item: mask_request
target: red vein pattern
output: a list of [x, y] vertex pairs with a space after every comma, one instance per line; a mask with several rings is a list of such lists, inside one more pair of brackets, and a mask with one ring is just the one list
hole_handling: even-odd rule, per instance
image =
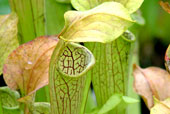
[[[55, 63], [52, 73], [50, 74], [50, 78], [53, 77], [52, 81], [52, 85], [51, 83], [49, 84], [53, 86], [52, 87], [52, 89], [50, 93], [52, 97], [51, 98], [51, 105], [52, 113], [57, 114], [80, 114], [82, 105], [83, 99], [86, 99], [87, 93], [86, 91], [85, 93], [85, 88], [86, 84], [85, 84], [87, 79], [86, 75], [81, 76], [77, 76], [80, 74], [86, 69], [90, 61], [89, 61], [91, 57], [91, 54], [82, 47], [78, 47], [69, 44], [60, 55], [59, 60], [59, 61]], [[90, 82], [89, 85], [87, 86], [90, 86]]]
[[[81, 73], [85, 68], [87, 66], [88, 58], [86, 55], [86, 53], [80, 48], [75, 48], [71, 47], [71, 48], [67, 46], [60, 58], [59, 62], [59, 66], [61, 67], [59, 67], [65, 74], [70, 75], [76, 75]], [[72, 48], [74, 49], [71, 49]]]

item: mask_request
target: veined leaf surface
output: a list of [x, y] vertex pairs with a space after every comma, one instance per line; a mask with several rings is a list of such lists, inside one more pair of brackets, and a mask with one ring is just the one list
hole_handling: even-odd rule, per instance
[[[129, 58], [131, 47], [131, 41], [135, 40], [133, 39], [135, 38], [125, 38], [128, 36], [132, 36], [127, 34], [124, 36], [122, 36], [110, 43], [103, 44], [101, 43], [85, 43], [85, 46], [92, 51], [94, 55], [96, 60], [96, 64], [95, 65], [91, 72], [88, 74], [92, 76], [92, 82], [94, 89], [98, 106], [100, 107], [104, 104], [105, 104], [108, 99], [115, 93], [120, 93], [124, 95], [126, 95], [127, 91], [126, 85], [128, 84], [128, 72], [129, 64], [130, 59]], [[119, 107], [114, 111], [109, 113], [110, 114], [114, 114], [112, 113], [118, 114], [118, 111], [122, 110], [121, 107]]]
[[80, 11], [88, 10], [93, 8], [105, 2], [112, 2], [110, 1], [118, 2], [125, 6], [128, 10], [131, 14], [132, 13], [134, 12], [140, 7], [144, 0], [71, 0], [71, 2], [75, 9], [79, 10]]
[[170, 79], [170, 74], [166, 71], [160, 68], [154, 67], [150, 67], [145, 69], [141, 69], [139, 66], [135, 65], [134, 66], [133, 70], [134, 80], [134, 88], [138, 94], [140, 94], [143, 98], [145, 102], [149, 109], [150, 108], [152, 107], [154, 103], [153, 96], [155, 96], [158, 100], [162, 101], [169, 97], [170, 97]]
[[133, 22], [128, 11], [127, 10], [124, 6], [119, 3], [113, 2], [106, 2], [90, 10], [86, 11], [69, 11], [65, 13], [65, 27], [59, 36], [59, 38], [60, 38], [66, 41], [79, 42], [100, 42], [104, 43], [113, 41], [114, 40], [120, 36]]
[[19, 46], [19, 43], [17, 37], [17, 27], [18, 19], [15, 13], [12, 13], [8, 15], [1, 15], [0, 18], [0, 74], [2, 74], [2, 71], [3, 65], [6, 59], [11, 52]]
[[57, 43], [57, 40], [50, 37], [40, 37], [32, 41], [22, 45], [10, 54], [6, 61], [4, 65], [3, 72], [5, 81], [10, 88], [15, 89], [19, 89], [22, 95], [22, 97], [36, 91], [38, 89], [48, 84], [48, 72], [50, 59], [53, 51]]
[[85, 75], [88, 70], [94, 65], [94, 58], [91, 52], [86, 48], [78, 44], [64, 42], [63, 40], [59, 40], [59, 41], [53, 53], [50, 65], [50, 80], [49, 84], [50, 88], [51, 108], [51, 113], [56, 114], [84, 114], [85, 104], [89, 89], [91, 80]]

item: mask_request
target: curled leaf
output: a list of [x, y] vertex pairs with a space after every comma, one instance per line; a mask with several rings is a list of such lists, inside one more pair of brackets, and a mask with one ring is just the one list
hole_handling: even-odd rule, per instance
[[12, 13], [8, 15], [1, 15], [0, 18], [0, 74], [2, 74], [2, 71], [3, 65], [6, 59], [11, 52], [19, 46], [19, 42], [17, 38], [17, 27], [18, 19], [16, 14], [14, 13]]
[[[125, 106], [121, 108], [123, 109], [122, 110], [128, 105], [126, 104], [131, 104], [139, 102], [135, 99], [131, 98], [127, 96], [123, 96], [122, 94], [113, 94], [100, 109], [99, 107], [92, 110], [92, 112], [86, 114], [107, 114], [108, 112], [121, 105], [122, 106]], [[116, 111], [119, 112], [121, 111]]]
[[136, 11], [141, 5], [143, 2], [143, 0], [71, 0], [71, 2], [74, 8], [81, 11], [88, 10], [93, 8], [105, 2], [112, 2], [110, 1], [118, 2], [125, 6], [128, 10], [131, 14], [132, 13]]
[[15, 89], [19, 89], [22, 95], [22, 97], [26, 95], [28, 95], [34, 92], [38, 89], [48, 84], [48, 72], [51, 55], [58, 41], [50, 37], [39, 37], [32, 41], [24, 44], [20, 46], [14, 51], [10, 54], [6, 61], [4, 65], [3, 72], [5, 81], [10, 88]]
[[49, 84], [50, 88], [51, 108], [52, 114], [57, 114], [61, 113], [70, 114], [81, 114], [84, 112], [85, 104], [90, 84], [85, 82], [89, 81], [87, 75], [86, 77], [86, 72], [94, 65], [95, 61], [93, 56], [91, 52], [86, 48], [85, 47], [78, 44], [64, 42], [63, 40], [59, 40], [59, 41], [53, 53], [50, 65], [50, 82]]
[[165, 65], [168, 72], [170, 73], [170, 44], [166, 52], [165, 57]]
[[159, 3], [164, 10], [169, 13], [170, 13], [170, 6], [168, 2], [166, 2], [160, 1]]
[[124, 6], [119, 3], [115, 2], [106, 2], [90, 10], [86, 11], [69, 11], [65, 13], [65, 27], [59, 37], [60, 38], [66, 41], [79, 42], [99, 42], [106, 43], [114, 40], [120, 36], [133, 22], [128, 11], [127, 10]]
[[18, 92], [16, 91], [14, 91], [7, 87], [1, 87], [0, 90], [0, 99], [3, 107], [10, 108], [19, 107], [19, 103], [17, 101], [18, 98], [20, 98], [20, 96]]
[[82, 75], [86, 73], [89, 69], [90, 68], [93, 66], [95, 61], [93, 56], [91, 52], [86, 48], [78, 44], [72, 43], [70, 43], [65, 49], [60, 56], [58, 63], [57, 62], [58, 71], [63, 75], [71, 77], [77, 77]]
[[16, 91], [14, 91], [7, 87], [1, 87], [0, 90], [0, 111], [1, 109], [0, 113], [3, 114], [12, 114], [17, 113], [15, 114], [20, 114], [19, 103], [18, 101], [17, 103], [17, 100], [20, 96], [18, 92]]
[[123, 97], [119, 94], [115, 94], [113, 95], [112, 95], [102, 107], [99, 111], [98, 113], [100, 114], [104, 114], [108, 112], [114, 108], [121, 102], [122, 98]]
[[123, 101], [128, 104], [131, 104], [139, 102], [139, 101], [133, 98], [126, 96], [122, 96]]
[[170, 98], [167, 99], [163, 101], [160, 101], [155, 98], [155, 100], [154, 98], [155, 104], [153, 108], [151, 108], [151, 113], [149, 114], [170, 114]]
[[169, 97], [170, 97], [170, 77], [169, 73], [164, 70], [160, 68], [154, 67], [150, 67], [145, 69], [141, 69], [139, 66], [135, 65], [134, 66], [133, 71], [133, 75], [135, 80], [134, 81], [134, 88], [138, 94], [140, 94], [143, 98], [149, 109], [150, 108], [152, 107], [154, 103], [153, 100], [153, 96], [154, 96], [158, 99], [162, 101]]

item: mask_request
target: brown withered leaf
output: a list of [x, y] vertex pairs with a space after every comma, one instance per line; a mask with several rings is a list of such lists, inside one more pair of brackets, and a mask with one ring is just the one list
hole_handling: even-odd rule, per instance
[[15, 89], [19, 89], [22, 95], [22, 97], [26, 95], [28, 95], [34, 92], [38, 89], [48, 84], [48, 76], [49, 64], [52, 53], [57, 43], [57, 40], [52, 38], [53, 37], [39, 37], [32, 41], [24, 44], [20, 46], [10, 54], [5, 63], [3, 68], [3, 72], [5, 81], [10, 88]]
[[166, 2], [160, 1], [159, 3], [164, 10], [170, 14], [170, 6], [168, 2]]
[[165, 57], [165, 65], [168, 72], [170, 73], [170, 44], [166, 52]]
[[136, 65], [134, 65], [133, 68], [133, 75], [135, 80], [134, 81], [134, 88], [137, 93], [141, 95], [149, 109], [153, 106], [154, 102], [153, 101], [153, 96], [154, 96], [159, 100], [161, 101], [166, 99], [166, 98], [170, 97], [170, 74], [166, 71], [160, 68], [154, 67], [150, 67], [143, 69]]

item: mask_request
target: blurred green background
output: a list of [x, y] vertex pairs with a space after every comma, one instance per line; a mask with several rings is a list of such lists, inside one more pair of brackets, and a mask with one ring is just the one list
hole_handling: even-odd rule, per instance
[[163, 10], [159, 4], [159, 0], [145, 0], [141, 8], [142, 16], [143, 16], [145, 20], [145, 24], [144, 26], [140, 28], [139, 33], [140, 52], [140, 63], [142, 67], [154, 66], [158, 66], [164, 68], [164, 56], [166, 49], [168, 46], [170, 42], [170, 14], [169, 14]]
[[[164, 58], [165, 52], [170, 42], [170, 14], [169, 14], [163, 10], [159, 4], [159, 0], [145, 0], [143, 4], [140, 9], [141, 11], [141, 15], [144, 17], [145, 21], [145, 25], [138, 27], [139, 29], [139, 50], [140, 48], [139, 55], [140, 65], [145, 68], [145, 67], [152, 66], [156, 66], [160, 67], [165, 68], [164, 63]], [[10, 10], [8, 0], [0, 0], [0, 15], [10, 13]], [[149, 112], [145, 106], [143, 102], [142, 103], [142, 114], [149, 114]], [[6, 84], [4, 82], [0, 82], [0, 86], [2, 86]], [[0, 76], [0, 78], [2, 78], [2, 76]], [[2, 81], [4, 80], [0, 79]]]

